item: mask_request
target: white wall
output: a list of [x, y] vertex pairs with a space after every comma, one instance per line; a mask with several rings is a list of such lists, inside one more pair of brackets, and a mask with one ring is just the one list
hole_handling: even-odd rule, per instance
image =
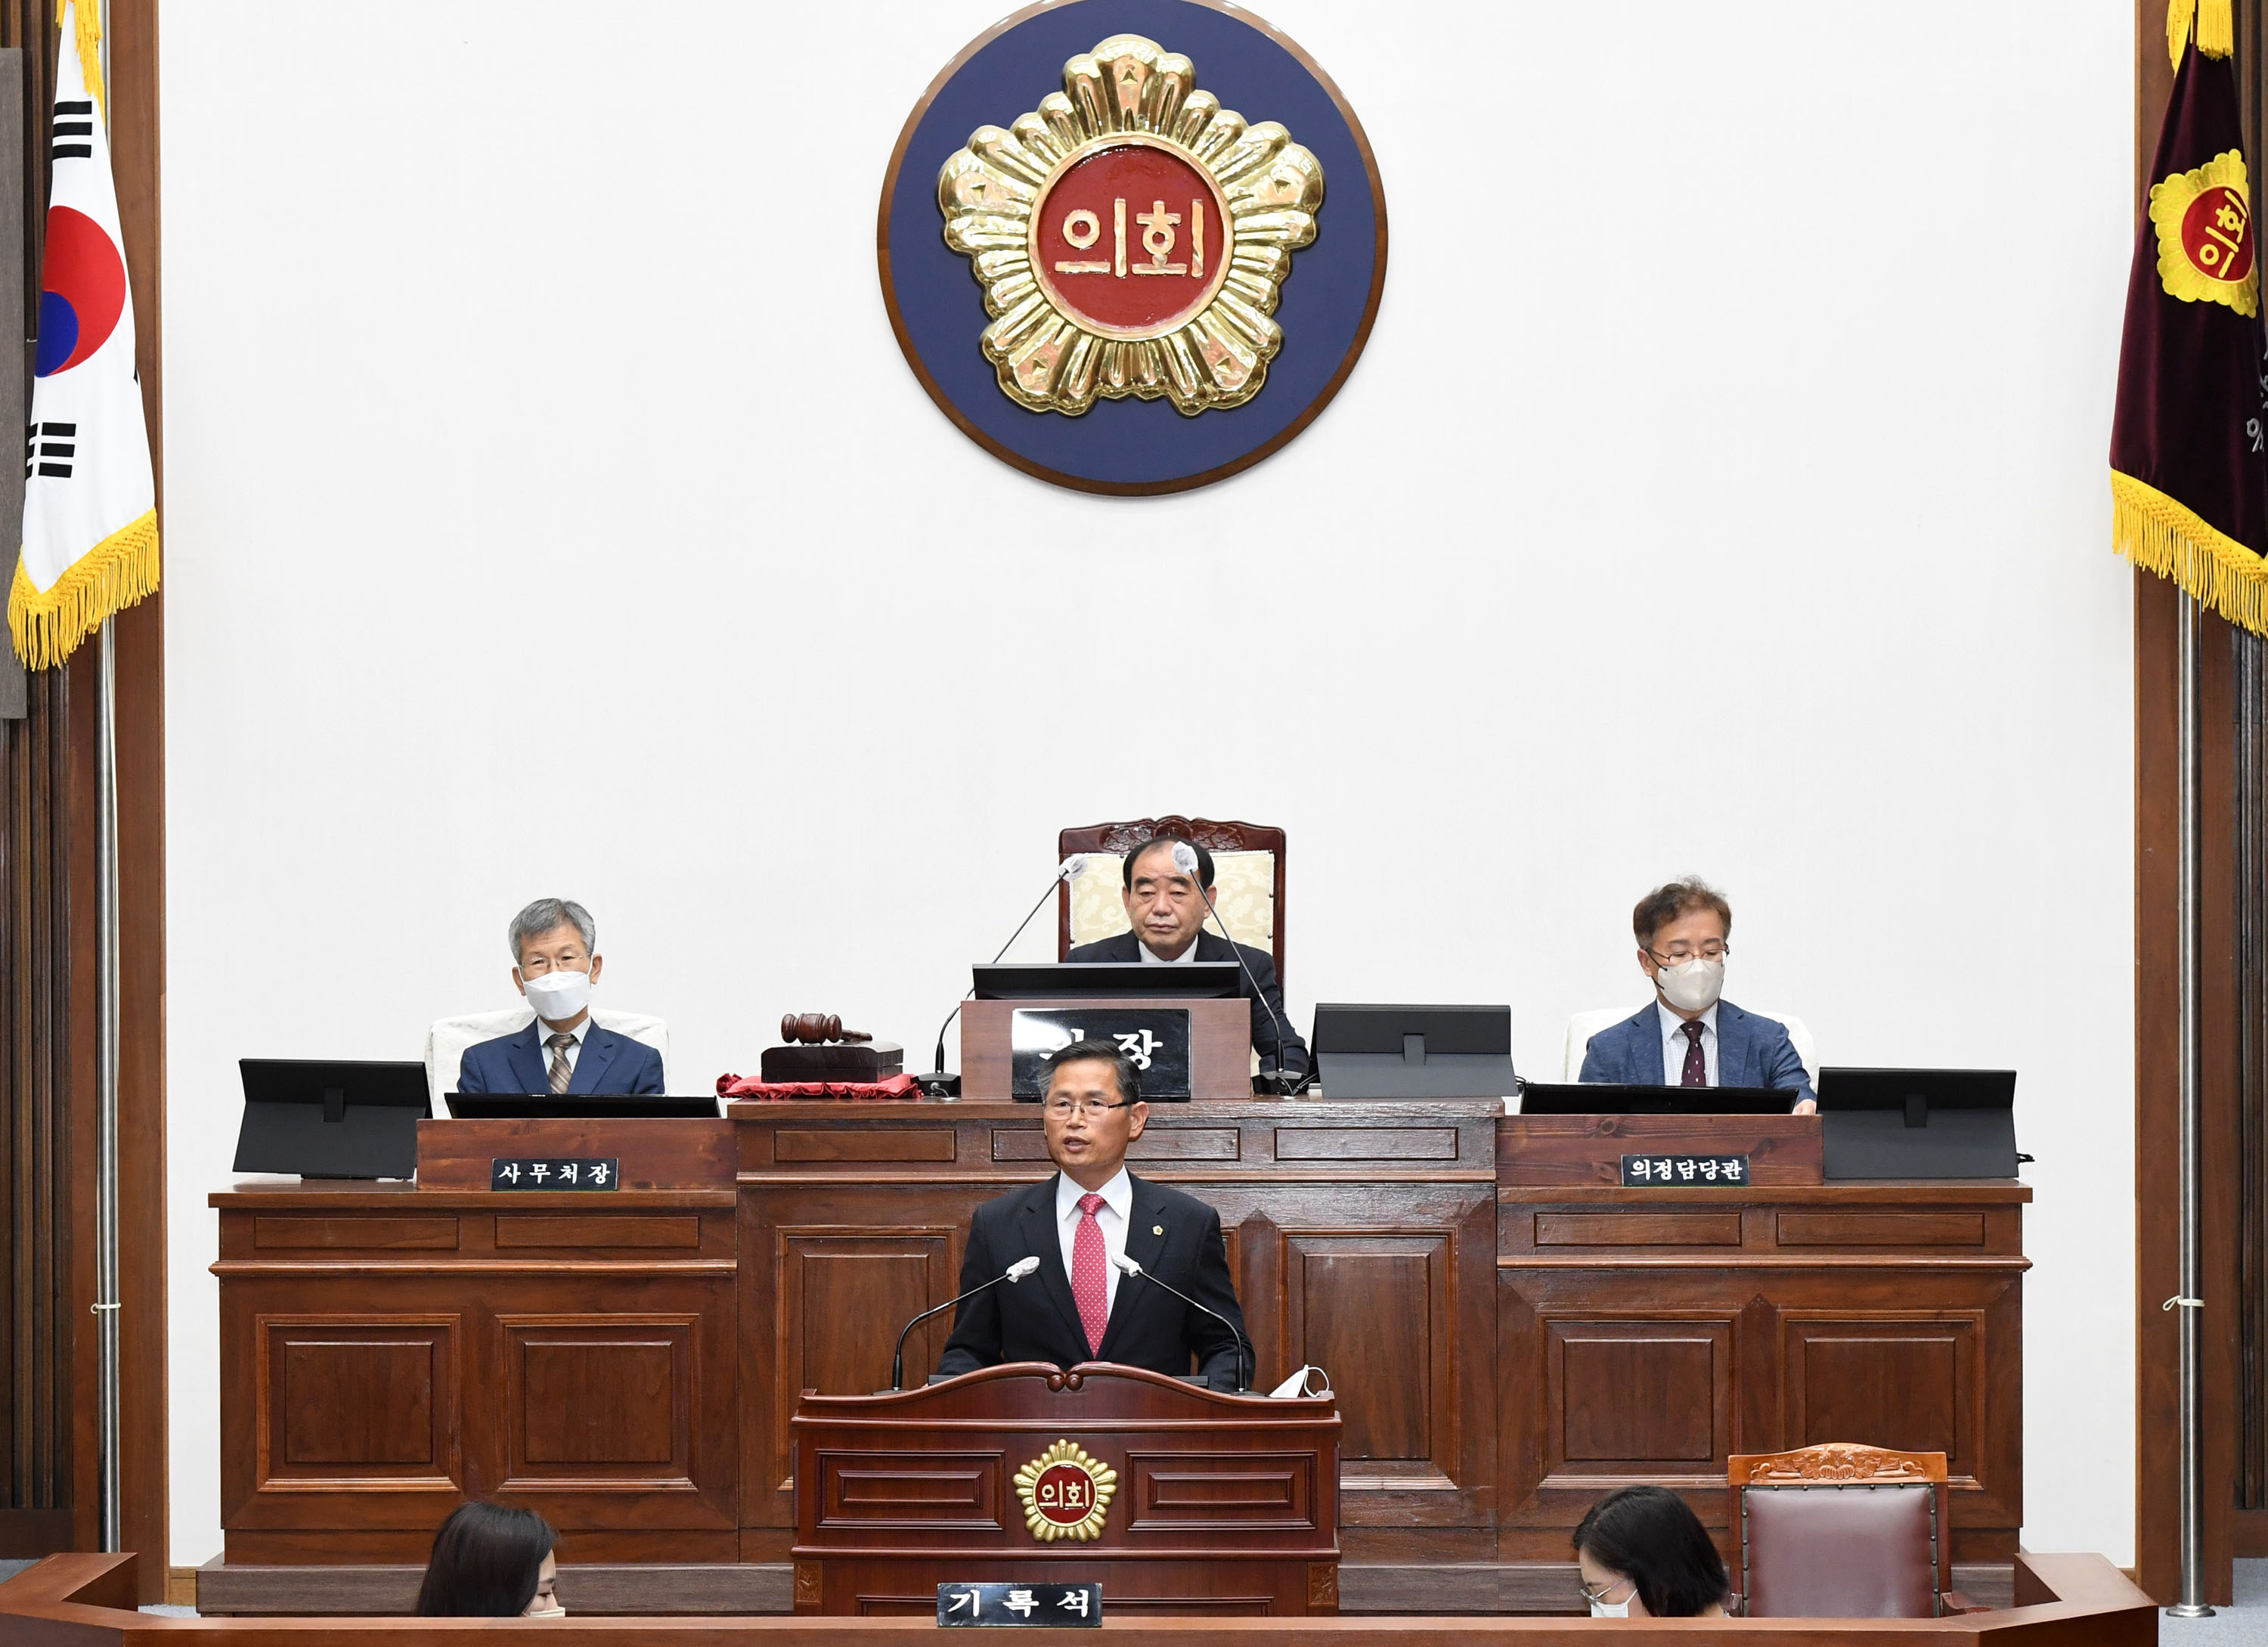
[[532, 895], [578, 896], [600, 919], [608, 999], [671, 1018], [676, 1087], [752, 1068], [784, 1008], [837, 1010], [923, 1054], [966, 973], [1038, 893], [1058, 825], [1167, 809], [1283, 824], [1292, 837], [1291, 998], [1302, 1023], [1317, 999], [1510, 1000], [1523, 1060], [1553, 1065], [1569, 1011], [1640, 999], [1625, 917], [1646, 885], [1690, 868], [1728, 888], [1738, 911], [1733, 998], [1805, 1016], [1830, 1060], [2015, 1065], [2037, 1199], [2028, 1218], [2027, 1544], [2132, 1556], [2131, 734], [2129, 574], [2109, 553], [2103, 468], [2131, 216], [2132, 10], [2117, 3], [1602, 8], [1597, 46], [1555, 4], [1273, 0], [1266, 12], [1331, 70], [1365, 122], [1384, 171], [1394, 240], [1385, 308], [1348, 389], [1300, 442], [1240, 480], [1174, 500], [1100, 501], [1023, 479], [962, 439], [920, 392], [885, 323], [871, 253], [880, 173], [911, 100], [998, 5], [902, 0], [854, 8], [692, 4], [626, 38], [620, 7], [303, 7], [276, 29], [219, 6], [164, 14], [173, 1561], [218, 1551], [213, 1189], [228, 1183], [239, 1054], [414, 1057], [433, 1016], [509, 1002], [504, 923]]

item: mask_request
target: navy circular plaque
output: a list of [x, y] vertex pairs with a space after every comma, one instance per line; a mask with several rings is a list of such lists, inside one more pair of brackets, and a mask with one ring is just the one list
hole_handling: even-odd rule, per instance
[[1359, 122], [1327, 75], [1292, 42], [1246, 11], [1207, 0], [1053, 0], [1017, 13], [972, 42], [929, 88], [904, 123], [883, 184], [878, 229], [879, 273], [892, 325], [912, 370], [947, 417], [990, 453], [1036, 477], [1111, 495], [1172, 492], [1224, 479], [1268, 457], [1314, 421], [1352, 371], [1378, 312], [1387, 263], [1387, 212], [1377, 166]]

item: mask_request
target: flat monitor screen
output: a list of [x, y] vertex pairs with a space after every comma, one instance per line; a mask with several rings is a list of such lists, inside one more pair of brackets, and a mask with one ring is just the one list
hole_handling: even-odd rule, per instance
[[1498, 1004], [1327, 1003], [1316, 1007], [1313, 1041], [1323, 1097], [1342, 1099], [1500, 1097], [1513, 1091], [1517, 1083], [1510, 1052], [1510, 1007]]
[[1693, 1088], [1638, 1084], [1525, 1082], [1519, 1096], [1521, 1114], [1577, 1115], [1608, 1114], [1676, 1115], [1753, 1115], [1789, 1113], [1800, 1095], [1793, 1090], [1734, 1087]]
[[485, 1093], [469, 1094], [452, 1092], [446, 1096], [453, 1118], [463, 1119], [717, 1119], [719, 1102], [715, 1097], [644, 1095]]
[[1018, 1000], [1143, 998], [1175, 999], [1235, 997], [1240, 992], [1241, 969], [1234, 961], [1167, 964], [1130, 962], [979, 964], [973, 966], [974, 995], [980, 1000]]
[[1830, 1181], [1853, 1179], [2015, 1178], [2020, 1168], [2012, 1109], [2017, 1074], [2006, 1070], [1905, 1069], [1830, 1067], [1820, 1070], [1817, 1089], [1823, 1121], [1823, 1176]]
[[306, 1178], [409, 1178], [416, 1175], [416, 1122], [431, 1115], [424, 1065], [419, 1061], [316, 1060], [243, 1059], [239, 1061], [246, 1103], [232, 1168], [237, 1171], [292, 1174]]

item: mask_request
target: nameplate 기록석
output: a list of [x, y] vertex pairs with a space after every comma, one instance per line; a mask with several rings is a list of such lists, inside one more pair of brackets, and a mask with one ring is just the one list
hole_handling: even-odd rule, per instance
[[941, 1584], [937, 1586], [937, 1624], [941, 1627], [1063, 1628], [1099, 1628], [1101, 1622], [1102, 1589], [1101, 1583], [1042, 1584], [984, 1583]]
[[1623, 1186], [1655, 1187], [1683, 1187], [1720, 1185], [1745, 1186], [1750, 1182], [1749, 1158], [1747, 1155], [1697, 1155], [1688, 1154], [1638, 1155], [1624, 1154], [1620, 1158], [1620, 1181]]
[[619, 1188], [619, 1158], [491, 1158], [491, 1191], [527, 1191], [612, 1192]]

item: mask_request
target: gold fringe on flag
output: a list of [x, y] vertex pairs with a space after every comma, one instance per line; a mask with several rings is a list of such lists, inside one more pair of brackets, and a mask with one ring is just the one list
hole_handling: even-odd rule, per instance
[[[107, 83], [102, 71], [100, 50], [101, 37], [100, 0], [78, 0], [75, 11], [75, 42], [83, 81], [107, 125]], [[63, 26], [72, 0], [57, 0], [55, 19], [58, 29]], [[2226, 10], [2230, 0], [2208, 0], [2208, 4], [2218, 3]]]
[[2233, 0], [2169, 0], [2166, 21], [2169, 54], [2174, 67], [2178, 68], [2194, 22], [2199, 52], [2209, 58], [2227, 58], [2234, 52]]
[[138, 602], [158, 587], [160, 567], [159, 537], [154, 509], [108, 537], [75, 561], [52, 587], [43, 593], [35, 589], [19, 558], [8, 602], [8, 622], [17, 655], [28, 668], [55, 668], [111, 615]]
[[2201, 603], [2255, 634], [2268, 635], [2268, 562], [2165, 493], [2115, 469], [2110, 472], [2114, 506], [2113, 549], [2139, 568], [2169, 578]]

